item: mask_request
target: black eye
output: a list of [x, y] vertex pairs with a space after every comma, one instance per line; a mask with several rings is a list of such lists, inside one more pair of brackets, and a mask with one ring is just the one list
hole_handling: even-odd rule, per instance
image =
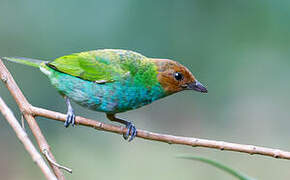
[[181, 73], [177, 72], [175, 72], [174, 75], [175, 79], [179, 81], [181, 81], [183, 79], [183, 75]]

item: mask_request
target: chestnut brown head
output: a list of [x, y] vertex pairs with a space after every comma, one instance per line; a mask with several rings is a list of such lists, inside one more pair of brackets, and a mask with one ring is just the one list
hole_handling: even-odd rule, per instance
[[166, 92], [166, 93], [171, 94], [184, 90], [194, 90], [199, 92], [206, 93], [208, 92], [206, 88], [200, 83], [186, 67], [175, 61], [167, 59], [152, 59], [157, 66], [158, 70], [158, 80]]

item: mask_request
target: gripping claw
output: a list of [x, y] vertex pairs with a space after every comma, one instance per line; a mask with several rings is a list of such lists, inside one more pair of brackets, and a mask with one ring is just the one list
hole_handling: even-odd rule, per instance
[[75, 124], [75, 117], [76, 117], [74, 113], [74, 111], [72, 107], [68, 97], [65, 96], [66, 104], [68, 109], [67, 113], [67, 117], [65, 122], [64, 125], [66, 128], [67, 128], [71, 123], [73, 127]]
[[66, 128], [67, 128], [71, 123], [73, 127], [75, 124], [75, 115], [73, 111], [68, 111], [67, 113], [67, 117], [65, 122], [64, 125]]
[[[124, 139], [130, 141], [128, 142], [132, 141], [135, 138], [137, 134], [137, 130], [134, 124], [131, 122], [126, 121], [122, 119], [116, 117], [115, 114], [107, 114], [107, 118], [112, 121], [118, 122], [125, 125], [127, 129], [127, 131], [123, 136]], [[129, 137], [129, 140], [128, 139]]]
[[[137, 130], [133, 123], [129, 122], [127, 122], [126, 126], [127, 130], [126, 134], [123, 134], [123, 138], [126, 140], [129, 138], [128, 142], [129, 140], [129, 142], [133, 140], [136, 136], [137, 134]], [[131, 136], [129, 135], [131, 134]], [[130, 136], [130, 138], [128, 137]]]

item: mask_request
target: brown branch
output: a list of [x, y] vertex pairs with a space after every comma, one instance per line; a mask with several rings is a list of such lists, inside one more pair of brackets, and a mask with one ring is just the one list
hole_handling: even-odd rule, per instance
[[[163, 142], [170, 144], [177, 144], [190, 146], [195, 147], [203, 147], [223, 150], [240, 152], [245, 153], [252, 154], [250, 155], [257, 154], [277, 158], [286, 159], [290, 159], [290, 152], [284, 151], [277, 149], [268, 148], [250, 145], [245, 145], [241, 144], [231, 143], [220, 141], [211, 140], [195, 138], [187, 137], [176, 136], [164, 134], [160, 134], [142, 130], [138, 129], [137, 132], [137, 137], [149, 140]], [[76, 124], [93, 128], [99, 130], [121, 134], [126, 133], [127, 129], [123, 127], [107, 124], [93, 120], [78, 116], [76, 118]], [[66, 119], [66, 115], [61, 113], [48, 110], [32, 106], [31, 109], [34, 115], [48, 118], [50, 119], [64, 122]]]
[[[48, 152], [51, 158], [55, 161], [56, 161], [52, 153], [51, 152], [50, 147], [47, 142], [38, 125], [31, 110], [31, 106], [17, 85], [10, 73], [7, 69], [3, 63], [1, 59], [0, 60], [0, 77], [8, 89], [15, 100], [20, 110], [27, 122], [34, 136], [35, 137], [41, 152], [43, 153], [46, 151]], [[56, 176], [59, 180], [65, 180], [65, 178], [63, 174], [57, 166], [54, 166], [50, 161], [49, 163], [52, 168]]]
[[19, 123], [12, 112], [2, 99], [0, 96], [0, 111], [8, 122], [15, 132], [18, 138], [23, 144], [25, 148], [28, 152], [32, 158], [33, 160], [39, 167], [45, 176], [48, 180], [57, 180], [55, 176], [45, 162], [40, 154], [36, 149], [33, 144], [28, 137], [28, 136]]
[[[164, 134], [160, 134], [142, 130], [138, 130], [137, 137], [149, 140], [163, 142], [170, 144], [177, 144], [190, 146], [195, 147], [203, 147], [223, 150], [239, 152], [251, 154], [251, 155], [256, 154], [277, 158], [286, 159], [290, 159], [290, 152], [284, 151], [277, 149], [268, 148], [250, 145], [247, 145], [211, 140], [194, 138], [169, 135]], [[24, 112], [25, 118], [29, 115], [46, 117], [53, 120], [64, 121], [66, 120], [66, 115], [61, 113], [48, 110], [32, 106], [26, 100], [22, 102], [23, 97], [18, 97], [19, 92], [21, 93], [18, 88], [15, 95], [15, 86], [16, 88], [17, 86], [13, 80], [12, 77], [6, 78], [5, 74], [10, 72], [2, 73], [2, 74], [2, 79], [6, 84], [8, 88], [12, 94], [19, 106], [22, 112]], [[77, 116], [76, 119], [76, 124], [94, 128], [94, 129], [121, 134], [126, 133], [127, 129], [123, 127], [107, 124], [93, 120]], [[0, 72], [2, 72], [3, 65], [0, 59]], [[14, 92], [11, 92], [13, 89]], [[9, 87], [12, 86], [13, 88]], [[25, 105], [21, 104], [24, 103]]]

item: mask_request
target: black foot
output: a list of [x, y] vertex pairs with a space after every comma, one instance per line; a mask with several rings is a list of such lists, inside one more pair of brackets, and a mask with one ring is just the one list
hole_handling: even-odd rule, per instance
[[[136, 136], [137, 134], [137, 130], [133, 123], [129, 122], [127, 122], [126, 126], [127, 130], [126, 134], [123, 134], [124, 139], [127, 140], [129, 137], [130, 136], [129, 142], [133, 140]], [[131, 137], [130, 135], [131, 133]]]
[[74, 111], [70, 111], [67, 113], [67, 117], [65, 122], [64, 125], [66, 128], [67, 128], [71, 123], [73, 127], [75, 124], [75, 116]]

